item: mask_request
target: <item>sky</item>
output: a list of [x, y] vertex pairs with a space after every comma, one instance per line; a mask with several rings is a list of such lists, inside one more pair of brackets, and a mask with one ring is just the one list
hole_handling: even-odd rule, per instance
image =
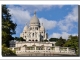
[[34, 14], [34, 11], [36, 11], [36, 14], [41, 24], [42, 23], [43, 23], [43, 27], [44, 25], [46, 31], [48, 34], [48, 39], [53, 38], [60, 38], [62, 35], [62, 38], [67, 39], [68, 39], [69, 35], [74, 35], [72, 36], [78, 35], [78, 5], [7, 5], [7, 6], [10, 11], [11, 16], [12, 14], [11, 20], [15, 23], [17, 24], [16, 30], [16, 34], [13, 35], [13, 37], [20, 37], [20, 33], [22, 33], [23, 29], [26, 24], [29, 25], [31, 19]]

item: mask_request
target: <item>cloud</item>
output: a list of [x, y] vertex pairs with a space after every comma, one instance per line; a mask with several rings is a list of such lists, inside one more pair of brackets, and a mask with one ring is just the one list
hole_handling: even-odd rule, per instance
[[64, 39], [69, 39], [67, 38], [71, 35], [74, 36], [78, 36], [78, 34], [77, 33], [71, 34], [70, 34], [66, 32], [62, 32], [61, 34], [59, 33], [54, 33], [49, 36], [49, 38], [58, 38], [62, 37]]
[[62, 8], [64, 6], [62, 5], [8, 5], [9, 8], [14, 8], [22, 10], [27, 10], [32, 13], [35, 11], [42, 11], [43, 9], [48, 10], [52, 8], [57, 8], [55, 7]]
[[25, 11], [17, 9], [9, 9], [11, 14], [12, 14], [12, 20], [17, 23], [20, 24], [25, 24], [27, 21], [28, 23], [31, 17], [30, 14], [27, 10]]
[[60, 21], [59, 21], [58, 25], [61, 31], [63, 31], [67, 32], [71, 31], [74, 26], [73, 23], [70, 22], [66, 20], [62, 20]]
[[72, 10], [68, 15], [64, 17], [64, 19], [59, 21], [59, 22], [56, 23], [59, 25], [56, 25], [60, 28], [61, 32], [62, 33], [52, 33], [49, 37], [49, 38], [53, 37], [51, 38], [60, 38], [62, 35], [62, 38], [67, 39], [68, 39], [69, 35], [77, 36], [75, 35], [79, 36], [78, 35], [77, 33], [73, 33], [73, 34], [68, 33], [70, 30], [71, 32], [74, 27], [74, 29], [79, 27], [78, 26], [78, 25], [74, 23], [78, 23], [78, 7], [76, 6], [74, 6]]
[[72, 11], [72, 12], [69, 13], [65, 18], [65, 19], [70, 21], [71, 22], [78, 22], [78, 6], [75, 6]]
[[73, 23], [77, 23], [78, 21], [78, 7], [76, 5], [71, 12], [66, 16], [65, 16], [63, 20], [60, 20], [58, 25], [60, 29], [61, 30], [67, 32], [72, 30], [73, 28], [78, 27], [78, 26]]
[[[18, 9], [18, 7], [16, 8], [9, 8], [10, 12], [12, 15], [12, 20], [15, 22], [19, 25], [25, 25], [27, 21], [28, 26], [30, 21], [30, 20], [32, 16], [31, 16], [29, 11], [27, 10], [24, 11], [23, 9]], [[44, 18], [39, 18], [41, 24], [42, 22], [45, 28], [45, 29], [49, 30], [47, 29], [51, 29], [55, 27], [56, 27], [57, 23], [56, 21], [52, 20], [48, 20]], [[37, 7], [37, 6], [36, 5], [36, 7]], [[45, 6], [44, 5], [44, 7], [45, 7]], [[47, 7], [47, 6], [46, 5], [46, 7]], [[45, 22], [46, 22], [46, 23], [45, 24]]]
[[[16, 35], [18, 35], [19, 36], [23, 29], [25, 25], [25, 24], [29, 24], [30, 20], [31, 17], [29, 12], [26, 10], [25, 11], [17, 8], [8, 8], [10, 11], [11, 16], [12, 14], [12, 18], [11, 18], [13, 22], [17, 24], [16, 31]], [[14, 34], [13, 36], [15, 36]]]
[[53, 20], [48, 20], [44, 18], [40, 18], [39, 21], [40, 19], [40, 23], [43, 23], [43, 25], [47, 31], [48, 30], [53, 29], [55, 26], [56, 28], [57, 22]]
[[44, 9], [48, 10], [52, 8], [53, 7], [54, 8], [59, 7], [57, 8], [62, 8], [64, 6], [62, 5], [32, 5], [31, 8], [32, 6], [34, 11], [35, 10], [40, 11]]

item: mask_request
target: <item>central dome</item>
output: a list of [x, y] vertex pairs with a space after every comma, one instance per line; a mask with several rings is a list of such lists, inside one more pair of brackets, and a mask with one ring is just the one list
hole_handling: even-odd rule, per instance
[[31, 19], [30, 24], [40, 24], [39, 20], [36, 15], [36, 12], [34, 12], [34, 15]]

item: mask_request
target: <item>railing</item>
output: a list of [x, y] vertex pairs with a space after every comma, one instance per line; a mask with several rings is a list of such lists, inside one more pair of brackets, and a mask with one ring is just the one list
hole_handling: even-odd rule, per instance
[[54, 50], [24, 50], [22, 51], [16, 51], [16, 53], [24, 53], [28, 52], [29, 54], [29, 52], [40, 53], [51, 53], [56, 51]]
[[75, 54], [75, 50], [69, 49], [68, 47], [62, 48], [63, 47], [59, 48], [61, 47], [57, 47], [57, 50], [56, 47], [54, 47], [52, 51], [52, 49], [48, 50], [49, 49], [45, 50], [47, 49], [40, 50], [42, 49], [38, 50], [37, 48], [33, 50], [34, 49], [26, 50], [25, 48], [23, 49], [17, 49], [16, 47], [16, 52], [17, 54], [21, 54], [22, 52], [22, 54], [31, 53], [51, 53], [55, 54], [53, 53], [64, 54]]
[[75, 54], [74, 50], [73, 52], [71, 51], [63, 51], [63, 50], [59, 52], [57, 52], [54, 50], [24, 50], [22, 51], [16, 51], [16, 54], [20, 54], [33, 53], [40, 53], [53, 54]]

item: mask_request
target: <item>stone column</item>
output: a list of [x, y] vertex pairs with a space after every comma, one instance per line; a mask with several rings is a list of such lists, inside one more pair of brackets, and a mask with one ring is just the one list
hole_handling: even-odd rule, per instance
[[31, 33], [31, 41], [32, 39], [32, 31]]
[[35, 45], [35, 49], [36, 51], [36, 47]]
[[37, 36], [38, 41], [40, 41], [40, 33], [38, 31]]
[[26, 51], [25, 48], [26, 47], [21, 47], [21, 51]]
[[45, 49], [46, 51], [46, 46]]
[[60, 52], [60, 47], [59, 46], [55, 46], [55, 52], [61, 53]]
[[69, 52], [69, 48], [67, 46], [67, 54]]

